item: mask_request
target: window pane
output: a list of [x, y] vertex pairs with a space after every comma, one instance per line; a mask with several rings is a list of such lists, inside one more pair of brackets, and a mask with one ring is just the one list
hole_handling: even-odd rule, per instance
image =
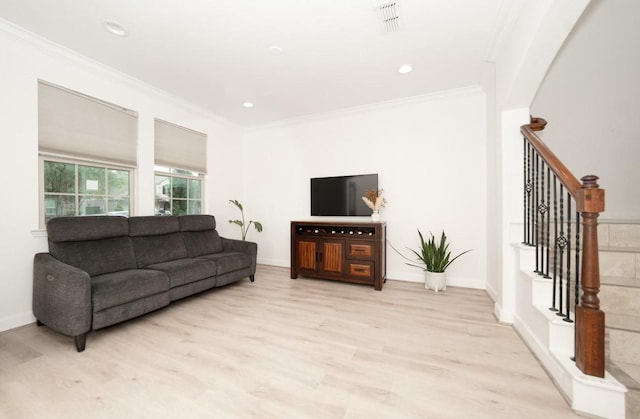
[[104, 197], [80, 196], [79, 211], [79, 215], [95, 215], [106, 214], [106, 203]]
[[173, 177], [172, 194], [172, 199], [179, 198], [187, 198], [187, 185], [188, 179], [184, 178], [177, 177]]
[[45, 195], [44, 199], [45, 201], [45, 222], [47, 222], [54, 217], [65, 216], [75, 216], [75, 200], [74, 196], [62, 195]]
[[80, 166], [78, 167], [79, 189], [79, 193], [86, 194], [98, 194], [103, 195], [106, 193], [105, 188], [105, 177], [106, 169], [100, 167]]
[[187, 214], [187, 201], [185, 200], [173, 200], [173, 204], [172, 211], [173, 215], [183, 215]]
[[188, 213], [191, 214], [201, 214], [201, 201], [199, 200], [189, 200], [188, 203]]
[[193, 176], [197, 176], [197, 173], [188, 170], [180, 169], [172, 169], [171, 172], [180, 175]]
[[61, 163], [45, 161], [44, 164], [44, 192], [67, 193], [75, 193], [75, 164]]
[[114, 215], [129, 216], [130, 214], [129, 208], [130, 202], [128, 197], [123, 197], [115, 199], [108, 199], [108, 215]]
[[130, 196], [129, 189], [130, 184], [129, 179], [129, 171], [124, 170], [108, 169], [108, 195], [112, 197], [125, 196]]
[[201, 197], [201, 180], [197, 179], [189, 179], [189, 198], [194, 199], [200, 199]]
[[170, 176], [155, 175], [155, 215], [171, 215], [170, 206], [171, 206], [170, 199]]

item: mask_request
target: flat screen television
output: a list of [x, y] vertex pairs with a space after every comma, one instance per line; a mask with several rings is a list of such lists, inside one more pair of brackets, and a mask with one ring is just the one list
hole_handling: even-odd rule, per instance
[[373, 189], [378, 189], [378, 174], [367, 174], [361, 175], [326, 177], [311, 178], [311, 216], [370, 216], [372, 211], [365, 204], [362, 199], [366, 191]]

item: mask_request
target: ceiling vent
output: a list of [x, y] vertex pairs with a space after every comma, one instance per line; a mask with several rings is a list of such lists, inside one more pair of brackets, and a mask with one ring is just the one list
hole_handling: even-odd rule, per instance
[[401, 25], [398, 1], [388, 1], [380, 3], [375, 7], [378, 13], [379, 19], [385, 32], [397, 32], [401, 30]]

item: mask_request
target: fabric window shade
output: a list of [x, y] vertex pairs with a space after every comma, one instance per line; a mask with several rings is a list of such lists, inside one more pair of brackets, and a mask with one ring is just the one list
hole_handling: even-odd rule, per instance
[[68, 155], [118, 163], [132, 166], [136, 166], [137, 128], [137, 113], [90, 97], [70, 90], [39, 81], [38, 88], [38, 110], [39, 148], [41, 152]]
[[193, 171], [206, 174], [206, 150], [207, 138], [206, 134], [201, 133], [161, 120], [155, 119], [155, 164], [168, 167]]

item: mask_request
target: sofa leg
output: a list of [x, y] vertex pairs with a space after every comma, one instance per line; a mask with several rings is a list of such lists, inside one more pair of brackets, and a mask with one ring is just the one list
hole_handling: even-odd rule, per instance
[[251, 282], [254, 282], [255, 280], [255, 275], [250, 275], [250, 277], [249, 277]]
[[40, 320], [36, 319], [36, 323], [38, 327], [40, 327], [44, 325]]
[[75, 343], [77, 351], [77, 352], [81, 352], [85, 350], [86, 342], [86, 333], [83, 334], [75, 336]]

